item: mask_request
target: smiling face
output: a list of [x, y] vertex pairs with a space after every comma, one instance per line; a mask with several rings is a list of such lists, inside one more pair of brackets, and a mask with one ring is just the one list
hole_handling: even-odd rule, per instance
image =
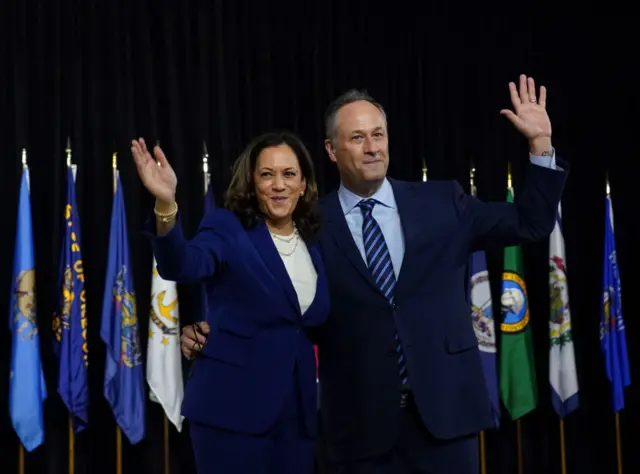
[[341, 179], [345, 186], [360, 196], [365, 197], [372, 195], [379, 187], [385, 179], [388, 166], [388, 147], [387, 126], [385, 118], [380, 110], [370, 102], [363, 100], [359, 100], [343, 106], [337, 113], [335, 123], [335, 130], [333, 138], [325, 141], [325, 147], [331, 160], [337, 164]]
[[277, 229], [290, 234], [293, 230], [293, 213], [296, 208], [299, 199], [304, 195], [306, 188], [306, 181], [301, 170], [298, 158], [292, 149], [286, 144], [266, 148], [258, 155], [254, 172], [255, 191], [261, 211], [264, 215], [268, 225], [272, 230]]

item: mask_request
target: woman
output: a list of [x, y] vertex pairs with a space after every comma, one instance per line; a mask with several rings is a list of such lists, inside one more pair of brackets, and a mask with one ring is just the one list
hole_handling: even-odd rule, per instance
[[209, 336], [200, 357], [195, 361], [186, 385], [182, 413], [190, 422], [190, 432], [199, 474], [312, 474], [316, 428], [316, 378], [314, 349], [304, 329], [324, 323], [329, 309], [329, 297], [324, 268], [315, 239], [319, 226], [317, 210], [317, 190], [311, 158], [303, 144], [293, 133], [264, 134], [251, 142], [236, 162], [225, 200], [225, 209], [217, 209], [205, 215], [194, 238], [188, 241], [183, 236], [176, 197], [177, 178], [160, 148], [154, 148], [155, 160], [148, 151], [144, 140], [133, 141], [131, 148], [142, 183], [155, 198], [155, 222], [150, 222], [147, 231], [151, 239], [159, 273], [164, 279], [182, 282], [207, 282]]

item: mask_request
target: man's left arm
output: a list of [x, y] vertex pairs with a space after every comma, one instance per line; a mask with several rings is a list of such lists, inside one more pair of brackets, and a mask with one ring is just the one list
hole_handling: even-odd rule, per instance
[[514, 83], [509, 84], [510, 93], [514, 111], [503, 109], [500, 114], [505, 115], [528, 141], [530, 164], [523, 187], [514, 191], [514, 203], [506, 202], [484, 203], [465, 194], [459, 185], [455, 186], [453, 198], [460, 217], [468, 226], [473, 248], [484, 248], [488, 243], [506, 246], [540, 240], [550, 235], [554, 227], [558, 209], [568, 172], [569, 164], [557, 157], [551, 142], [551, 124], [546, 109], [546, 89], [541, 86], [538, 99], [534, 79], [521, 75], [519, 91]]

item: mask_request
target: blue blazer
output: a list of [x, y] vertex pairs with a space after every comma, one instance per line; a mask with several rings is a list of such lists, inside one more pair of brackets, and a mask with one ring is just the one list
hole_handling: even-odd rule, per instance
[[327, 322], [315, 335], [319, 350], [320, 404], [330, 456], [341, 462], [381, 454], [392, 447], [398, 436], [399, 378], [393, 335], [395, 323], [404, 347], [410, 385], [423, 422], [431, 434], [440, 439], [449, 439], [475, 433], [493, 426], [491, 407], [483, 375], [477, 340], [473, 329], [468, 296], [468, 260], [471, 252], [488, 245], [507, 246], [542, 240], [552, 232], [568, 169], [567, 163], [556, 157], [557, 164], [564, 172], [531, 165], [527, 172], [527, 181], [516, 195], [516, 203], [483, 203], [466, 194], [456, 181], [434, 181], [415, 183], [390, 180], [398, 207], [405, 241], [405, 253], [396, 286], [395, 305], [391, 306], [376, 285], [352, 238], [336, 193], [328, 195], [321, 203], [325, 222], [321, 237], [321, 249], [330, 287], [331, 309]]
[[155, 219], [148, 221], [147, 234], [152, 236], [153, 248], [159, 274], [164, 279], [180, 282], [207, 282], [209, 313], [205, 316], [211, 328], [206, 345], [198, 359], [194, 361], [185, 389], [182, 413], [188, 420], [247, 434], [260, 434], [272, 427], [282, 413], [286, 397], [290, 392], [296, 370], [306, 429], [309, 436], [316, 436], [317, 398], [315, 351], [304, 329], [324, 323], [329, 309], [329, 297], [325, 271], [317, 245], [307, 244], [318, 275], [315, 299], [303, 316], [294, 288], [265, 224], [261, 219], [252, 230], [245, 230], [234, 214], [225, 209], [215, 209], [205, 215], [194, 238], [188, 242], [183, 235], [179, 216], [173, 229], [163, 237], [155, 237]]

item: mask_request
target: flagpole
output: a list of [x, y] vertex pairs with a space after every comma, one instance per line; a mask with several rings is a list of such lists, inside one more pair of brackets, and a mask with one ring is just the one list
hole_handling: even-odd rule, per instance
[[[524, 474], [522, 445], [521, 430], [521, 420], [519, 417], [516, 421], [517, 439], [517, 450], [518, 474]], [[513, 184], [512, 182], [511, 165], [510, 161], [507, 163], [508, 167], [508, 180], [507, 185], [508, 189], [511, 189]]]
[[[480, 450], [480, 462], [481, 474], [487, 474], [486, 461], [486, 453], [485, 434], [484, 430], [480, 432], [479, 436]], [[475, 167], [473, 167], [473, 163], [471, 163], [470, 174], [470, 194], [475, 197], [476, 195], [476, 190], [474, 178], [475, 178]], [[426, 168], [424, 168], [423, 171], [424, 172], [423, 177], [427, 178], [426, 177]]]
[[170, 467], [169, 434], [169, 421], [167, 416], [165, 412], [164, 421], [164, 474], [170, 474]]
[[618, 471], [617, 469], [618, 474], [622, 474], [623, 470], [622, 465], [621, 439], [620, 424], [620, 419], [619, 412], [616, 412], [615, 416], [616, 434], [616, 443], [617, 459]]
[[202, 157], [203, 165], [203, 171], [204, 191], [204, 195], [206, 195], [208, 188], [210, 176], [209, 177], [208, 158], [209, 157], [207, 149], [206, 142], [203, 142], [203, 159]]
[[559, 421], [560, 431], [561, 453], [561, 474], [567, 474], [566, 465], [565, 439], [564, 421], [561, 417]]
[[[68, 424], [68, 474], [74, 474], [75, 470], [75, 443], [73, 425], [72, 415], [69, 413]], [[67, 168], [72, 168], [71, 151], [70, 137], [67, 137], [66, 150], [65, 148], [66, 158], [66, 162]]]
[[[116, 474], [122, 474], [122, 435], [120, 427], [116, 422]], [[113, 194], [115, 194], [117, 189], [117, 178], [118, 174], [117, 163], [117, 152], [114, 152], [112, 156], [113, 180]]]
[[19, 463], [18, 470], [19, 474], [23, 474], [25, 473], [24, 460], [24, 447], [23, 447], [22, 443], [20, 443], [19, 448]]

